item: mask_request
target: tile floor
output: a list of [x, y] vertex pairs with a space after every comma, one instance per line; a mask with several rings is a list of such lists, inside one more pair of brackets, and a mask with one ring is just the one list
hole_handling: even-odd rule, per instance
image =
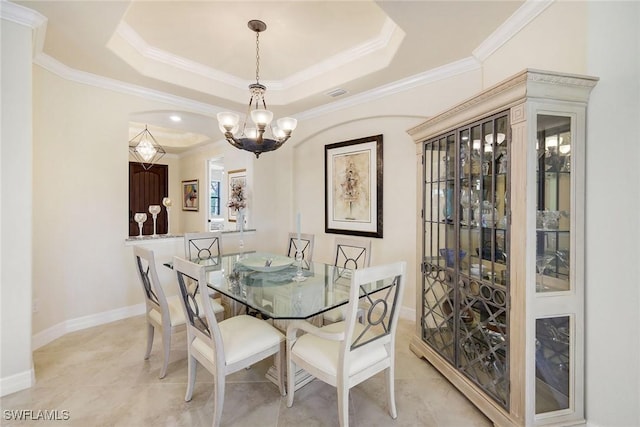
[[[0, 420], [1, 426], [125, 426], [210, 426], [212, 421], [212, 377], [204, 368], [199, 368], [193, 400], [185, 403], [186, 371], [185, 331], [173, 336], [170, 362], [167, 375], [163, 380], [157, 379], [161, 363], [160, 338], [157, 331], [151, 358], [145, 362], [145, 317], [139, 316], [69, 334], [37, 350], [33, 355], [37, 381], [35, 387], [3, 397], [0, 404], [3, 411]], [[493, 425], [477, 409], [426, 362], [417, 358], [409, 349], [408, 344], [414, 326], [412, 322], [400, 321], [397, 340], [396, 395], [398, 418], [393, 421], [386, 410], [383, 374], [379, 374], [352, 389], [350, 395], [350, 426], [480, 427]], [[222, 422], [223, 426], [297, 427], [338, 426], [335, 388], [316, 380], [296, 392], [293, 408], [286, 408], [286, 397], [280, 397], [276, 386], [266, 380], [264, 375], [271, 362], [267, 361], [228, 377]], [[14, 422], [6, 420], [5, 411], [16, 409], [69, 411], [69, 421], [43, 421]]]

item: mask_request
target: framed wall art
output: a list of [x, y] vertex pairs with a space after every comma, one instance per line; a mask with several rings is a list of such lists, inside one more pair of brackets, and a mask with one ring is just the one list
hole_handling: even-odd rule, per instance
[[228, 215], [228, 222], [236, 222], [239, 210], [240, 209], [246, 209], [246, 169], [239, 169], [237, 170], [232, 170], [227, 173], [228, 179], [228, 198], [227, 207], [229, 208]]
[[182, 181], [182, 210], [187, 211], [198, 211], [199, 203], [199, 196], [198, 179], [192, 180]]
[[379, 238], [383, 238], [383, 135], [377, 135], [368, 137], [325, 145], [325, 232], [329, 233], [353, 235]]

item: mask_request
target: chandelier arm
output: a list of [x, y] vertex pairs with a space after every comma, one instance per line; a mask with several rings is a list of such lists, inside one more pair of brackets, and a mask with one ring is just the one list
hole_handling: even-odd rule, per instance
[[239, 149], [243, 149], [243, 146], [239, 140], [235, 137], [233, 135], [231, 132], [226, 132], [225, 135], [226, 140], [234, 147]]

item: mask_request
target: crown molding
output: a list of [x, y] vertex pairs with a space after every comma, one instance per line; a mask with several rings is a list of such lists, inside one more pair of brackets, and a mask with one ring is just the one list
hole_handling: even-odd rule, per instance
[[169, 94], [144, 87], [127, 83], [71, 68], [63, 64], [50, 56], [43, 53], [38, 53], [34, 59], [34, 63], [64, 79], [104, 89], [145, 98], [151, 100], [165, 103], [191, 111], [209, 115], [215, 115], [219, 112], [223, 111], [222, 108]]
[[[473, 51], [472, 56], [463, 59], [344, 99], [299, 113], [293, 116], [300, 120], [309, 119], [367, 102], [480, 68], [483, 61], [515, 35], [554, 2], [554, 0], [528, 0], [481, 44]], [[37, 12], [4, 0], [0, 0], [0, 17], [36, 29], [34, 63], [65, 79], [77, 82], [169, 104], [173, 106], [208, 115], [214, 115], [223, 110], [222, 108], [139, 86], [81, 71], [71, 68], [42, 52], [47, 19]], [[379, 37], [357, 46], [349, 55], [358, 54], [365, 55], [392, 39], [396, 31], [400, 31], [392, 21], [385, 23]], [[170, 61], [174, 55], [168, 54], [164, 57], [161, 50], [152, 50], [135, 32], [124, 24], [120, 37], [127, 38], [136, 49], [146, 50], [148, 55]], [[323, 67], [341, 60], [339, 56], [344, 52], [327, 60]], [[182, 59], [183, 62], [178, 61], [176, 66], [181, 66], [185, 69], [194, 64]], [[198, 69], [189, 68], [194, 72], [205, 73], [212, 70], [202, 66]], [[269, 82], [270, 90], [274, 87], [278, 88], [278, 82]], [[286, 84], [298, 84], [296, 79], [289, 81], [285, 80]], [[304, 73], [320, 72], [319, 70], [307, 69]], [[242, 81], [242, 89], [246, 88], [246, 81]]]
[[47, 22], [47, 18], [38, 12], [23, 6], [12, 3], [6, 0], [0, 0], [0, 18], [25, 26], [32, 28], [36, 28], [41, 26]]
[[339, 110], [365, 103], [401, 92], [423, 85], [431, 83], [468, 72], [480, 69], [480, 64], [474, 57], [468, 57], [461, 60], [414, 75], [409, 77], [356, 95], [296, 114], [294, 117], [299, 120], [311, 119], [317, 117]]
[[232, 75], [203, 65], [199, 63], [165, 51], [148, 44], [133, 28], [124, 22], [120, 22], [116, 31], [116, 34], [132, 47], [138, 54], [148, 60], [162, 63], [178, 69], [202, 76], [208, 79], [215, 80], [227, 85], [243, 90], [246, 89], [249, 83], [245, 80]]
[[519, 8], [504, 22], [486, 39], [472, 52], [473, 57], [482, 62], [490, 56], [519, 32], [552, 4], [556, 0], [528, 0]]
[[[304, 83], [325, 73], [355, 62], [365, 57], [389, 46], [395, 34], [404, 37], [404, 33], [391, 19], [387, 17], [380, 32], [377, 36], [351, 48], [337, 54], [303, 70], [295, 73], [281, 80], [263, 80], [262, 83], [268, 87], [270, 92], [287, 90]], [[121, 22], [116, 30], [116, 34], [146, 60], [162, 63], [171, 67], [201, 76], [235, 88], [244, 90], [251, 82], [232, 75], [149, 45], [135, 30], [125, 22]], [[114, 50], [117, 55], [121, 54]]]

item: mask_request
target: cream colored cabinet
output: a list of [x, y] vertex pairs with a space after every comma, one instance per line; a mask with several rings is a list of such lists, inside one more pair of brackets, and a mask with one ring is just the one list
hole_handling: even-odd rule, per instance
[[413, 352], [429, 361], [498, 426], [571, 425], [584, 423], [584, 270], [585, 119], [588, 98], [597, 78], [533, 70], [526, 70], [409, 130], [417, 144], [418, 174], [418, 227], [423, 237], [417, 241], [420, 260], [416, 333], [410, 345]]

